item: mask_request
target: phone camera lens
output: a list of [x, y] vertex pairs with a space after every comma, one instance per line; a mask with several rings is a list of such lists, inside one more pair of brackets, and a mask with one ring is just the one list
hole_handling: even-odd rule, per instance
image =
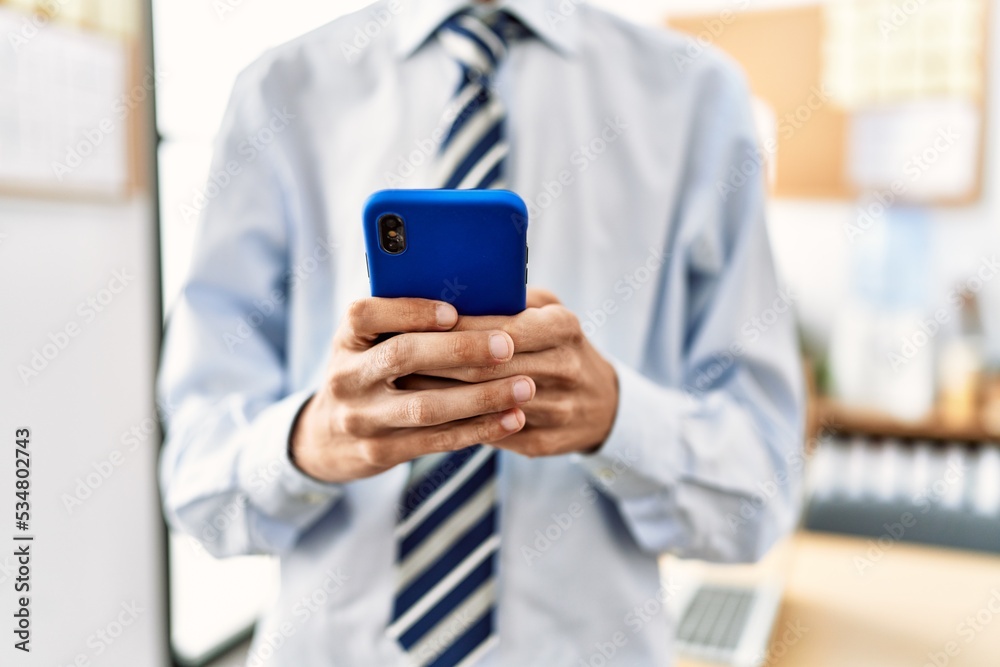
[[401, 217], [394, 214], [385, 214], [379, 218], [378, 224], [380, 245], [385, 252], [392, 254], [398, 254], [403, 252], [406, 248], [405, 224]]

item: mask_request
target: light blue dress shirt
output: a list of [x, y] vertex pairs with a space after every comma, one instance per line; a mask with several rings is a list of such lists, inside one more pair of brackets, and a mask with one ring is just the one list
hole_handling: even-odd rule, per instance
[[[667, 665], [671, 661], [672, 620], [664, 610], [658, 555], [665, 552], [723, 561], [756, 559], [793, 526], [798, 509], [802, 391], [790, 296], [776, 283], [764, 220], [765, 200], [746, 83], [738, 68], [716, 52], [667, 31], [633, 25], [575, 0], [512, 0], [503, 4], [536, 34], [515, 44], [497, 79], [509, 122], [508, 182], [529, 204], [530, 283], [555, 292], [579, 317], [592, 342], [617, 368], [621, 398], [612, 433], [597, 454], [531, 459], [502, 452], [498, 627], [501, 643], [489, 666]], [[404, 465], [370, 479], [339, 485], [314, 481], [295, 468], [287, 456], [288, 431], [298, 410], [323, 379], [332, 337], [350, 301], [369, 295], [361, 223], [362, 202], [375, 190], [387, 187], [433, 187], [436, 128], [459, 78], [458, 66], [430, 36], [461, 0], [394, 0], [373, 5], [266, 53], [239, 76], [219, 136], [190, 275], [168, 323], [159, 389], [168, 430], [161, 471], [166, 512], [172, 525], [199, 538], [216, 555], [280, 553], [283, 585], [278, 603], [259, 625], [250, 664], [359, 667], [404, 664], [399, 646], [383, 633], [392, 613], [395, 508], [409, 473]]]

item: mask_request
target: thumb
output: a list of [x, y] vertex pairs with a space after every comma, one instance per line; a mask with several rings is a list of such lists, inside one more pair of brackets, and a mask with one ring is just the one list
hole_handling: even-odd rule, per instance
[[549, 305], [558, 304], [562, 302], [551, 292], [547, 290], [535, 287], [529, 287], [527, 291], [527, 307], [532, 308], [540, 308]]

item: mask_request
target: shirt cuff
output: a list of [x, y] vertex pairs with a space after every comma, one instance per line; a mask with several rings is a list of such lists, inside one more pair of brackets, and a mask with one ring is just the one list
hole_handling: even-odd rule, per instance
[[684, 396], [680, 391], [660, 386], [637, 371], [615, 360], [610, 360], [618, 376], [619, 395], [618, 408], [614, 423], [607, 439], [595, 453], [572, 455], [578, 465], [584, 469], [601, 489], [613, 497], [624, 500], [656, 495], [673, 488], [684, 469], [683, 448], [679, 438]]
[[322, 482], [311, 477], [298, 468], [291, 460], [289, 449], [290, 435], [297, 416], [314, 391], [306, 390], [290, 395], [259, 413], [253, 424], [254, 439], [241, 458], [238, 471], [240, 486], [248, 495], [249, 504], [265, 516], [301, 527], [312, 522], [325, 512], [344, 492], [343, 485]]

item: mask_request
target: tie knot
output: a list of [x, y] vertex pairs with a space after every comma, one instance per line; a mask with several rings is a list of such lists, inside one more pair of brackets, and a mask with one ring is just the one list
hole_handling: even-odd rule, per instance
[[443, 24], [438, 33], [439, 39], [445, 49], [463, 68], [466, 73], [486, 78], [491, 77], [500, 63], [506, 56], [510, 40], [521, 33], [520, 23], [504, 11], [496, 11], [484, 17], [480, 17], [467, 10], [455, 15]]

